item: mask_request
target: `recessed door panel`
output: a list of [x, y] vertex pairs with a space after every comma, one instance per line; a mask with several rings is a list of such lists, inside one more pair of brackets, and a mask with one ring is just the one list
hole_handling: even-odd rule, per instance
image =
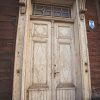
[[48, 72], [47, 67], [48, 67], [47, 64], [47, 43], [46, 43], [36, 42], [38, 43], [34, 43], [34, 50], [33, 48], [34, 52], [33, 56], [34, 58], [34, 62], [32, 63], [34, 63], [32, 67], [34, 67], [33, 70], [33, 83], [38, 84], [36, 83], [41, 84], [46, 84], [47, 80], [47, 70]]
[[59, 56], [58, 54], [59, 58], [59, 63], [58, 67], [60, 68], [58, 68], [60, 71], [60, 83], [71, 83], [72, 81], [72, 77], [71, 72], [72, 74], [71, 67], [71, 47], [69, 42], [69, 44], [63, 43], [59, 43], [59, 49], [58, 47], [59, 51], [58, 50]]
[[40, 36], [41, 37], [48, 36], [48, 25], [47, 24], [43, 24], [35, 23], [33, 26], [33, 36]]

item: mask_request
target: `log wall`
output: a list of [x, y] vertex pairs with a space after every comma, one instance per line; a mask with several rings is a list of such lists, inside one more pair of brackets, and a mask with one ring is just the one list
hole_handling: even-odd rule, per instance
[[[87, 0], [86, 5], [87, 10], [86, 15], [87, 32], [88, 38], [89, 55], [90, 59], [91, 74], [92, 91], [93, 93], [96, 92], [100, 92], [100, 25], [98, 23], [97, 11], [96, 7], [96, 3], [95, 1], [97, 0]], [[95, 24], [95, 28], [93, 29], [92, 30], [89, 26], [89, 20], [94, 20]]]
[[18, 0], [0, 0], [0, 100], [11, 100], [12, 96], [12, 92], [13, 78], [14, 60], [15, 49], [16, 33], [17, 26], [18, 10]]

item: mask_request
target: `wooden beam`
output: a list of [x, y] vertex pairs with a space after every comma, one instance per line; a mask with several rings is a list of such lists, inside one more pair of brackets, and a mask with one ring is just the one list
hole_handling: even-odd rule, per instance
[[75, 0], [31, 0], [33, 4], [34, 3], [38, 3], [49, 4], [62, 5], [72, 5], [74, 1]]

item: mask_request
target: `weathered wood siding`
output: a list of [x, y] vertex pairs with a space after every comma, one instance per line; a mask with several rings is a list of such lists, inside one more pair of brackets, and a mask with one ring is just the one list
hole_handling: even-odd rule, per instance
[[0, 100], [11, 100], [12, 96], [12, 90], [13, 74], [14, 62], [15, 46], [16, 34], [18, 13], [18, 0], [0, 0]]
[[[97, 92], [100, 92], [100, 25], [98, 25], [97, 14], [96, 6], [96, 2], [95, 1], [97, 0], [94, 0], [90, 1], [92, 0], [87, 0], [86, 5], [87, 10], [86, 15], [87, 30], [88, 40], [89, 51], [90, 59], [91, 74], [92, 87], [92, 91], [95, 92], [95, 88]], [[90, 21], [88, 20], [92, 20], [91, 19], [95, 21], [95, 28], [93, 30], [89, 28], [88, 22]]]

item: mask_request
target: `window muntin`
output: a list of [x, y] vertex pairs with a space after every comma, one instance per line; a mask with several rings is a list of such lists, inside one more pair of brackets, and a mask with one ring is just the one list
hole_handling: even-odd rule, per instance
[[71, 9], [67, 7], [57, 6], [46, 5], [40, 4], [33, 4], [33, 15], [40, 16], [45, 16], [58, 17], [70, 18], [71, 16]]

